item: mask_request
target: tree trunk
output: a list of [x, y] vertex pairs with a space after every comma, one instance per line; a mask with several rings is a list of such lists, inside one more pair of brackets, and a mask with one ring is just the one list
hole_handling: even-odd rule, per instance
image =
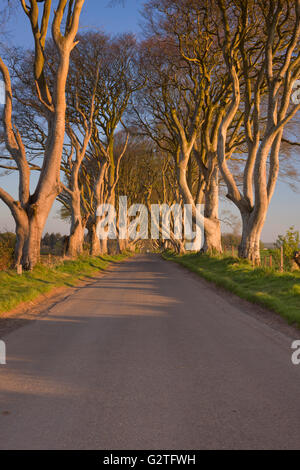
[[[212, 172], [210, 180], [207, 184], [208, 188], [205, 194], [205, 212], [204, 217], [198, 217], [198, 221], [203, 227], [205, 238], [204, 251], [213, 251], [222, 252], [220, 223], [218, 217], [218, 170], [216, 167]], [[179, 187], [185, 204], [191, 205], [193, 210], [193, 225], [197, 222], [194, 216], [196, 212], [195, 202], [187, 183], [186, 176], [186, 165], [183, 163], [178, 165], [177, 174]]]
[[99, 256], [100, 254], [100, 242], [97, 235], [96, 231], [96, 227], [95, 223], [91, 223], [89, 224], [88, 225], [88, 235], [90, 246], [90, 254], [93, 256]]
[[135, 253], [136, 251], [136, 244], [130, 244], [128, 247], [128, 251], [132, 253]]
[[15, 267], [21, 264], [22, 263], [22, 259], [25, 242], [28, 237], [28, 233], [29, 229], [28, 224], [28, 220], [25, 214], [23, 215], [25, 216], [20, 219], [22, 220], [15, 220], [16, 222], [16, 242], [14, 252], [14, 265]]
[[83, 252], [83, 248], [84, 232], [84, 228], [82, 222], [81, 210], [80, 203], [80, 194], [79, 190], [77, 194], [73, 194], [71, 202], [71, 229], [70, 233], [68, 250], [67, 255], [71, 257], [75, 257]]
[[120, 253], [127, 251], [128, 247], [127, 244], [128, 246], [128, 241], [125, 239], [118, 239], [118, 244]]
[[176, 253], [179, 255], [184, 254], [186, 253], [185, 246], [184, 242], [183, 242], [180, 240], [176, 240], [176, 243], [174, 244]]
[[260, 239], [261, 233], [263, 226], [263, 222], [258, 223], [255, 218], [253, 213], [246, 212], [242, 214], [242, 237], [238, 252], [240, 258], [248, 259], [252, 261], [256, 264], [260, 264]]
[[204, 212], [205, 220], [209, 220], [211, 223], [204, 223], [204, 229], [205, 239], [203, 249], [204, 252], [215, 252], [222, 253], [221, 228], [219, 218], [219, 171], [217, 167], [215, 167], [205, 189], [205, 205]]
[[106, 239], [101, 239], [99, 240], [100, 244], [100, 254], [105, 255], [103, 254], [108, 254], [108, 242], [107, 244], [108, 240]]
[[29, 220], [28, 227], [29, 225], [28, 235], [25, 240], [22, 258], [22, 265], [25, 270], [32, 270], [35, 265], [40, 261], [40, 249], [42, 234], [44, 223], [40, 223], [38, 215], [34, 214]]
[[76, 256], [81, 254], [83, 250], [83, 246], [84, 232], [81, 221], [77, 219], [75, 223], [71, 225], [71, 231], [69, 240], [69, 244], [68, 248], [67, 255], [71, 257], [76, 257]]
[[40, 250], [42, 234], [50, 211], [54, 201], [59, 191], [53, 191], [52, 194], [48, 194], [48, 197], [40, 196], [35, 203], [31, 203], [24, 214], [27, 220], [28, 230], [25, 239], [22, 256], [22, 265], [25, 270], [32, 270], [35, 265], [40, 261]]
[[166, 240], [168, 239], [164, 240], [163, 239], [162, 245], [162, 249], [165, 250], [171, 249], [173, 245], [170, 241], [171, 240]]

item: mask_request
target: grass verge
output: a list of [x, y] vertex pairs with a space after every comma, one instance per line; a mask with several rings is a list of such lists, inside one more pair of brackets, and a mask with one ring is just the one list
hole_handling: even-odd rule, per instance
[[6, 312], [13, 309], [23, 302], [31, 301], [37, 298], [39, 295], [48, 293], [55, 288], [60, 287], [73, 287], [81, 281], [92, 276], [96, 273], [106, 268], [112, 262], [116, 262], [121, 261], [128, 256], [124, 254], [111, 256], [107, 255], [99, 257], [82, 256], [75, 260], [66, 260], [63, 263], [51, 268], [41, 264], [36, 266], [32, 272], [24, 272], [21, 276], [17, 275], [15, 271], [0, 272], [0, 312]]
[[166, 251], [163, 255], [164, 259], [176, 262], [184, 266], [207, 280], [212, 282], [247, 300], [265, 307], [281, 315], [291, 324], [295, 324], [300, 327], [300, 272], [287, 272], [281, 273], [269, 268], [253, 268], [249, 262], [232, 257], [220, 256], [213, 256], [194, 254], [177, 255]]

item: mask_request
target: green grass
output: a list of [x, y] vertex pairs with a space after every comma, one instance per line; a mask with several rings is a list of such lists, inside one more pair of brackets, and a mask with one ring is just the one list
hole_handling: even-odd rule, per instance
[[192, 253], [183, 255], [179, 255], [169, 252], [164, 252], [163, 257], [168, 260], [174, 261], [182, 265], [206, 279], [232, 292], [240, 297], [263, 306], [281, 315], [291, 324], [296, 324], [300, 327], [300, 272], [287, 272], [281, 273], [269, 268], [253, 268], [249, 262], [228, 256], [212, 256], [196, 254]]
[[71, 260], [65, 261], [61, 264], [51, 268], [41, 264], [37, 265], [32, 272], [24, 272], [21, 276], [17, 275], [15, 271], [0, 272], [0, 313], [8, 311], [18, 306], [20, 303], [35, 300], [39, 295], [48, 293], [53, 289], [59, 287], [70, 287], [74, 286], [84, 279], [91, 277], [96, 273], [104, 269], [112, 262], [121, 261], [128, 256], [120, 253], [120, 255], [96, 257], [82, 256], [75, 260]]

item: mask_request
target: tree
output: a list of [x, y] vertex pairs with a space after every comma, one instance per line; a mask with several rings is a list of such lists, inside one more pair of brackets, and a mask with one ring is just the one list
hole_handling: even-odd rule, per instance
[[93, 238], [93, 254], [106, 253], [108, 249], [106, 240], [101, 240], [101, 247], [95, 236], [98, 220], [96, 210], [100, 204], [111, 204], [115, 207], [115, 191], [119, 178], [119, 170], [121, 161], [125, 153], [129, 136], [125, 138], [122, 148], [115, 149], [115, 138], [118, 131], [118, 126], [124, 122], [122, 120], [127, 109], [130, 98], [142, 85], [136, 69], [136, 41], [132, 35], [122, 35], [113, 39], [106, 36], [104, 45], [99, 45], [99, 35], [94, 34], [93, 39], [94, 48], [98, 47], [101, 66], [101, 74], [99, 78], [95, 99], [95, 115], [93, 132], [87, 154], [89, 159], [94, 161], [93, 167], [97, 175], [94, 181], [94, 200], [95, 209], [88, 222], [89, 230]]
[[[193, 0], [150, 0], [146, 5], [144, 15], [146, 19], [150, 35], [148, 42], [150, 46], [146, 56], [150, 55], [150, 71], [147, 79], [151, 81], [153, 73], [157, 75], [151, 85], [155, 92], [144, 99], [149, 102], [154, 100], [152, 107], [152, 120], [162, 122], [166, 129], [166, 134], [172, 140], [171, 145], [177, 144], [172, 152], [177, 163], [177, 179], [185, 202], [193, 206], [197, 203], [204, 203], [204, 224], [205, 238], [204, 251], [222, 251], [219, 215], [219, 174], [217, 154], [218, 135], [220, 126], [226, 110], [226, 101], [231, 88], [220, 47], [213, 36], [216, 35], [215, 12], [209, 1], [200, 2]], [[229, 160], [241, 142], [241, 116], [232, 122], [226, 147], [226, 156]], [[197, 179], [196, 195], [190, 185], [190, 176], [194, 158], [199, 168]], [[161, 89], [161, 96], [158, 96], [159, 85]], [[164, 106], [159, 106], [160, 101]], [[157, 127], [161, 130], [161, 124]]]
[[[76, 45], [75, 37], [78, 29], [80, 14], [85, 0], [59, 0], [52, 22], [52, 36], [59, 58], [56, 68], [54, 90], [50, 92], [45, 71], [45, 46], [51, 11], [51, 0], [44, 0], [40, 13], [37, 0], [30, 0], [30, 6], [26, 5], [25, 0], [20, 0], [24, 12], [30, 22], [35, 45], [34, 78], [38, 99], [44, 110], [47, 122], [47, 136], [43, 162], [38, 183], [33, 194], [30, 194], [30, 166], [27, 159], [25, 147], [20, 132], [13, 126], [13, 94], [10, 76], [8, 68], [0, 57], [0, 69], [5, 84], [6, 100], [3, 119], [4, 123], [6, 148], [14, 160], [19, 171], [19, 200], [16, 200], [4, 190], [0, 188], [0, 198], [7, 204], [16, 222], [17, 243], [15, 253], [15, 264], [22, 263], [25, 269], [32, 269], [39, 259], [41, 238], [43, 229], [54, 200], [61, 191], [60, 174], [60, 168], [65, 132], [65, 115], [66, 107], [65, 88], [69, 67], [70, 53]], [[66, 22], [63, 34], [61, 28], [64, 15], [66, 15]], [[41, 23], [38, 19], [41, 12]]]
[[[66, 129], [61, 169], [63, 175], [62, 192], [57, 198], [68, 210], [71, 222], [70, 233], [67, 254], [71, 256], [81, 253], [83, 246], [83, 237], [86, 220], [81, 213], [81, 195], [80, 170], [93, 131], [95, 112], [95, 97], [99, 75], [100, 62], [99, 51], [104, 47], [102, 35], [98, 35], [99, 46], [96, 48], [91, 40], [91, 33], [78, 36], [78, 45], [70, 54], [70, 64], [66, 88]], [[34, 89], [31, 78], [34, 59], [31, 52], [18, 51], [12, 50], [10, 57], [11, 66], [15, 78], [14, 85], [17, 115], [15, 121], [22, 134], [22, 138], [27, 151], [29, 163], [32, 169], [40, 171], [39, 156], [45, 152], [47, 137], [46, 119], [43, 108], [36, 97], [34, 100]], [[51, 92], [54, 88], [56, 77], [56, 70], [55, 65], [58, 60], [57, 51], [52, 41], [48, 41], [46, 48], [47, 60], [46, 69], [49, 88]], [[5, 162], [0, 168], [14, 169]]]
[[295, 226], [291, 226], [287, 231], [285, 235], [279, 235], [277, 240], [276, 243], [276, 247], [279, 248], [283, 247], [283, 249], [285, 256], [292, 260], [293, 257], [295, 252], [299, 250], [300, 246], [300, 238], [299, 231], [295, 230]]
[[[117, 196], [127, 195], [127, 203], [129, 207], [135, 204], [142, 204], [147, 207], [150, 214], [152, 204], [161, 206], [166, 203], [170, 207], [176, 203], [182, 204], [182, 199], [180, 196], [178, 186], [174, 184], [175, 176], [175, 169], [171, 156], [166, 152], [163, 153], [155, 144], [152, 139], [136, 134], [137, 130], [131, 129], [131, 138], [125, 154], [120, 166], [120, 176], [116, 191]], [[149, 239], [151, 237], [151, 229], [155, 229], [158, 234], [158, 239], [151, 242], [157, 246], [164, 244], [169, 243], [165, 238], [166, 233], [163, 231], [159, 221], [151, 220], [151, 228], [149, 223], [148, 232]], [[170, 242], [176, 251], [180, 252], [184, 252], [184, 242], [176, 238], [174, 234], [173, 218], [171, 216], [170, 223]], [[131, 249], [135, 244], [139, 242], [139, 237], [131, 241], [129, 232], [129, 238], [125, 240], [120, 240], [123, 249]], [[130, 227], [130, 218], [128, 217], [127, 223]]]
[[68, 106], [66, 116], [66, 132], [70, 142], [71, 150], [62, 161], [62, 168], [65, 173], [66, 185], [65, 183], [63, 193], [59, 196], [59, 200], [70, 207], [71, 226], [67, 254], [71, 256], [81, 253], [83, 248], [84, 232], [88, 217], [82, 217], [82, 179], [80, 175], [81, 166], [84, 160], [92, 135], [95, 124], [95, 103], [98, 85], [101, 62], [101, 57], [99, 57], [99, 48], [104, 47], [103, 38], [99, 35], [98, 40], [99, 44], [97, 48], [93, 47], [94, 43], [91, 39], [91, 34], [79, 37], [80, 42], [76, 49], [71, 56], [71, 64], [67, 87], [67, 100]]
[[[216, 6], [218, 10], [218, 40], [230, 78], [232, 89], [232, 95], [227, 105], [227, 109], [220, 128], [218, 142], [218, 159], [220, 169], [228, 190], [228, 197], [238, 208], [241, 214], [243, 226], [241, 243], [238, 256], [260, 262], [259, 240], [269, 205], [275, 188], [279, 169], [279, 155], [284, 127], [296, 114], [300, 108], [299, 104], [292, 104], [291, 98], [295, 81], [299, 77], [300, 69], [299, 43], [300, 27], [300, 0], [272, 0], [268, 2], [260, 0], [218, 0]], [[225, 150], [229, 127], [242, 108], [244, 116], [243, 127], [245, 133], [246, 157], [243, 174], [243, 187], [241, 192], [227, 162]]]
[[[205, 79], [199, 68], [183, 60], [175, 44], [169, 38], [159, 38], [153, 37], [143, 43], [141, 57], [143, 72], [147, 78], [146, 85], [136, 100], [135, 112], [137, 119], [136, 126], [140, 126], [142, 132], [152, 138], [162, 151], [167, 152], [172, 156], [176, 170], [175, 177], [179, 187], [184, 203], [192, 206], [194, 218], [196, 213], [196, 204], [205, 202], [205, 218], [200, 217], [204, 224], [207, 250], [215, 249], [221, 251], [221, 240], [219, 220], [217, 216], [218, 210], [218, 191], [217, 174], [215, 170], [215, 164], [210, 157], [205, 161], [204, 153], [200, 149], [196, 152], [203, 121], [203, 113], [205, 106]], [[196, 183], [191, 177], [194, 172], [194, 162], [198, 162], [198, 169]]]

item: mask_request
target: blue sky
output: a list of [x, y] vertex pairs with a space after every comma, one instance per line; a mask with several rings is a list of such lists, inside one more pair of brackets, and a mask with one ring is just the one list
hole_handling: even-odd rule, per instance
[[[112, 33], [125, 32], [130, 32], [139, 33], [140, 29], [139, 23], [140, 19], [139, 11], [143, 4], [143, 0], [86, 0], [81, 14], [79, 31], [83, 32], [91, 29], [100, 30]], [[21, 14], [12, 19], [9, 26], [11, 43], [25, 46], [32, 47], [33, 43], [30, 29], [27, 18]], [[58, 0], [53, 0], [54, 6]], [[4, 1], [0, 0], [0, 4]]]
[[[139, 12], [143, 4], [143, 0], [126, 0], [118, 2], [112, 2], [114, 6], [110, 6], [110, 0], [86, 0], [80, 22], [80, 31], [84, 32], [90, 29], [96, 30], [100, 30], [114, 34], [131, 31], [139, 36], [141, 18]], [[280, 182], [277, 186], [270, 208], [262, 236], [262, 240], [266, 242], [275, 240], [278, 234], [284, 233], [292, 224], [300, 231], [300, 193], [295, 193], [289, 188], [287, 184]], [[27, 18], [21, 14], [11, 20], [9, 27], [10, 34], [8, 40], [11, 45], [31, 48], [33, 45], [32, 37]], [[57, 213], [59, 205], [55, 203], [46, 226], [46, 231], [67, 233], [69, 228], [67, 224], [59, 220]], [[4, 204], [0, 200], [0, 231], [6, 230], [14, 230], [14, 222], [9, 212]], [[17, 174], [0, 177], [0, 185], [16, 197], [17, 179]], [[237, 211], [231, 203], [221, 201], [221, 209], [231, 210], [235, 215], [239, 215]], [[33, 188], [37, 177], [33, 173], [32, 184]], [[300, 163], [300, 155], [298, 154], [299, 161]]]

